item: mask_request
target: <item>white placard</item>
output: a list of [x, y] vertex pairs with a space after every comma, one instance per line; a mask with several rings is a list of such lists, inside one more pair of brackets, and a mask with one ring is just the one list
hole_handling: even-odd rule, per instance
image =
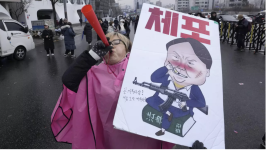
[[136, 134], [186, 146], [192, 146], [193, 142], [198, 140], [204, 143], [205, 147], [221, 149], [225, 148], [224, 137], [223, 91], [222, 82], [222, 70], [218, 24], [213, 21], [170, 10], [152, 5], [144, 3], [141, 13], [129, 61], [123, 83], [113, 123], [115, 128]]

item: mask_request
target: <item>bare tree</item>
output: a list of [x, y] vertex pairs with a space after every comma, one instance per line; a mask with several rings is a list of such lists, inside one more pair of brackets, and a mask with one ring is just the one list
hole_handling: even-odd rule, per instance
[[17, 3], [13, 3], [10, 5], [12, 5], [14, 9], [12, 9], [12, 12], [15, 16], [17, 21], [20, 21], [18, 20], [20, 16], [21, 15], [23, 14], [23, 12], [27, 12], [27, 9], [31, 3], [31, 0], [21, 0], [21, 1]]
[[56, 18], [57, 20], [56, 15], [55, 4], [59, 1], [57, 0], [50, 0], [52, 5], [53, 12], [54, 20], [54, 25], [56, 28]]

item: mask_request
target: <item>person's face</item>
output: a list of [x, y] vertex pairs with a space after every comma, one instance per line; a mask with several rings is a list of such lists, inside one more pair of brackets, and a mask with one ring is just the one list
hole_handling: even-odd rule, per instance
[[[122, 41], [120, 41], [120, 44], [114, 45], [110, 45], [113, 46], [112, 52], [111, 55], [109, 51], [106, 56], [105, 54], [105, 57], [104, 57], [108, 64], [112, 65], [118, 63], [124, 59], [126, 55], [126, 48]], [[117, 36], [115, 36], [109, 40], [111, 41], [109, 42], [112, 42], [119, 39]]]
[[46, 25], [43, 27], [46, 29], [49, 27]]
[[[192, 47], [188, 42], [183, 42], [185, 43], [181, 43], [173, 45], [169, 47], [167, 57], [165, 62], [165, 66], [168, 66], [168, 72], [175, 84], [177, 88], [179, 88], [191, 85], [201, 85], [205, 83], [206, 79], [210, 74], [209, 69], [207, 69], [205, 64], [197, 57]], [[169, 69], [169, 65], [172, 67]]]
[[99, 23], [102, 24], [102, 22], [103, 21], [99, 20]]
[[211, 16], [215, 17], [217, 15], [215, 13]]

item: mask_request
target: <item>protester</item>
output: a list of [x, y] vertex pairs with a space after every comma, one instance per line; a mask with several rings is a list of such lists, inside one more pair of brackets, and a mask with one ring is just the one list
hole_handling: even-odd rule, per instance
[[132, 19], [128, 18], [126, 20], [128, 24], [128, 26], [130, 26], [131, 20]]
[[114, 23], [115, 28], [118, 29], [119, 27], [118, 28], [119, 24], [119, 20], [118, 22], [117, 18], [115, 18]]
[[73, 25], [69, 22], [68, 24], [61, 27], [61, 31], [64, 36], [65, 47], [66, 49], [64, 56], [67, 57], [69, 52], [71, 52], [71, 58], [75, 58], [74, 51], [75, 48], [76, 50], [75, 41], [74, 39], [75, 35], [76, 35], [71, 26]]
[[237, 47], [236, 51], [240, 50], [244, 50], [245, 47], [244, 42], [246, 34], [248, 30], [248, 21], [243, 17], [244, 16], [240, 14], [239, 16], [238, 14], [238, 20], [239, 20], [237, 24], [236, 25], [236, 33]]
[[126, 37], [131, 38], [129, 37], [130, 33], [130, 28], [129, 21], [126, 19], [124, 22], [124, 27], [126, 31], [125, 36], [128, 36]]
[[[173, 144], [119, 130], [113, 128], [113, 121], [118, 99], [120, 93], [130, 54], [132, 44], [128, 38], [117, 32], [113, 32], [106, 35], [111, 45], [106, 47], [102, 41], [97, 41], [90, 51], [84, 51], [71, 65], [64, 74], [62, 78], [64, 89], [55, 108], [54, 112], [52, 116], [53, 120], [51, 125], [53, 133], [58, 141], [71, 142], [72, 144], [72, 148], [79, 149], [92, 149], [96, 148], [107, 149], [134, 149], [138, 148], [147, 149], [171, 148], [175, 145]], [[64, 111], [69, 118], [64, 119], [72, 126], [64, 128], [65, 122], [61, 116]], [[204, 147], [202, 143], [196, 141], [192, 148], [200, 148], [199, 146]], [[97, 65], [95, 64], [102, 58], [104, 63]], [[55, 120], [53, 116], [57, 116]]]
[[211, 12], [211, 15], [210, 20], [217, 21], [215, 22], [219, 23], [219, 18], [218, 20], [216, 12]]
[[126, 20], [122, 19], [120, 21], [120, 32], [121, 34], [126, 36], [126, 32], [127, 34], [125, 26], [125, 21]]
[[48, 24], [45, 24], [44, 27], [45, 29], [43, 30], [42, 37], [44, 40], [44, 46], [47, 53], [47, 56], [50, 56], [50, 52], [51, 50], [51, 55], [54, 56], [54, 46], [53, 35], [54, 37], [52, 30], [50, 30]]
[[92, 27], [88, 21], [87, 22], [84, 28], [84, 32], [83, 32], [85, 36], [86, 34], [86, 41], [87, 41], [89, 45], [91, 45], [92, 39]]
[[104, 23], [108, 26], [108, 21], [105, 19]]
[[115, 32], [115, 29], [113, 25], [113, 24], [112, 20], [110, 23], [109, 21], [109, 26], [107, 32], [108, 33]]
[[[104, 33], [105, 35], [108, 29], [108, 23], [107, 25], [104, 23], [103, 23], [102, 19], [98, 19], [99, 22]], [[97, 34], [97, 40], [101, 40], [99, 36]]]
[[83, 22], [82, 18], [81, 17], [79, 20], [81, 27]]
[[134, 26], [135, 32], [135, 34], [137, 29], [139, 18], [138, 14], [137, 17], [136, 17]]

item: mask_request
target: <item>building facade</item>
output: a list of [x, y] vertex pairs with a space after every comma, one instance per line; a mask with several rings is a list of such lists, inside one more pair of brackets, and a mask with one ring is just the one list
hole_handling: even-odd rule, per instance
[[137, 2], [139, 5], [139, 9], [141, 9], [144, 2], [145, 3], [150, 3], [149, 0], [134, 0], [134, 7], [136, 11], [137, 7]]
[[169, 4], [162, 7], [169, 9], [174, 10], [175, 10], [175, 5], [173, 4]]
[[[244, 7], [248, 6], [249, 2], [248, 0], [226, 0], [226, 2], [225, 7], [228, 8], [243, 7]], [[256, 0], [258, 1], [260, 0]]]
[[175, 0], [175, 10], [180, 11], [188, 11], [189, 9], [190, 4], [190, 0]]
[[[45, 19], [54, 19], [51, 2], [50, 0], [27, 0], [28, 4], [24, 7], [25, 11], [23, 11], [21, 15], [17, 18], [15, 14], [14, 14], [18, 8], [17, 9], [18, 3], [8, 2], [7, 1], [4, 5], [2, 2], [2, 4], [7, 10], [12, 18], [26, 25], [28, 25], [29, 29], [32, 29], [32, 25], [31, 21], [35, 21]], [[81, 13], [81, 9], [84, 5], [85, 7], [85, 2], [88, 3], [88, 0], [67, 0], [67, 9], [68, 21], [72, 23], [73, 24], [79, 23], [79, 19], [82, 18], [84, 21], [85, 19], [84, 15]], [[64, 7], [63, 0], [59, 0], [55, 5], [56, 14], [56, 18], [58, 21], [62, 18], [65, 18]], [[7, 3], [9, 8], [5, 7], [6, 3]]]
[[213, 4], [214, 0], [189, 0], [189, 7], [190, 11], [198, 12], [203, 11], [209, 11], [213, 9]]

